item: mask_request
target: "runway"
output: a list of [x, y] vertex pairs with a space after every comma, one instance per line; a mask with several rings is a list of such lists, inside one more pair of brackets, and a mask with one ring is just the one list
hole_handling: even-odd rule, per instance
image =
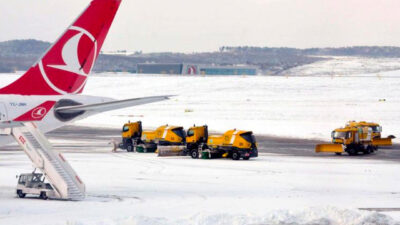
[[[121, 138], [119, 129], [111, 128], [69, 125], [46, 134], [55, 149], [64, 152], [77, 152], [87, 153], [104, 152], [112, 149], [112, 145], [110, 143], [112, 139], [119, 142]], [[346, 154], [339, 156], [329, 153], [315, 153], [314, 150], [316, 144], [325, 143], [319, 140], [287, 138], [270, 136], [259, 136], [255, 135], [258, 143], [258, 147], [260, 154], [265, 153], [292, 156], [312, 157], [331, 158], [357, 158], [361, 160], [370, 160], [368, 159], [393, 161], [400, 162], [400, 145], [396, 144], [391, 147], [381, 148], [375, 153], [368, 155], [360, 155], [351, 157]], [[19, 146], [14, 145], [3, 147], [2, 150], [9, 151], [19, 150]]]

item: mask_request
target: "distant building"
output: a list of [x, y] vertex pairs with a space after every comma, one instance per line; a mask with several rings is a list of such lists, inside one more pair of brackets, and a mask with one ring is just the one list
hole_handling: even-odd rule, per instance
[[204, 65], [199, 68], [199, 70], [200, 74], [209, 75], [256, 75], [257, 73], [257, 69], [256, 67], [246, 66], [210, 66]]
[[137, 64], [137, 73], [146, 74], [173, 74], [196, 75], [257, 75], [258, 68], [254, 66], [220, 66], [200, 64], [184, 64], [180, 63], [176, 64], [170, 63], [172, 64], [166, 64], [153, 63], [149, 64]]
[[137, 67], [137, 73], [142, 74], [182, 74], [182, 70], [183, 64], [164, 64], [152, 63], [150, 64], [138, 64]]

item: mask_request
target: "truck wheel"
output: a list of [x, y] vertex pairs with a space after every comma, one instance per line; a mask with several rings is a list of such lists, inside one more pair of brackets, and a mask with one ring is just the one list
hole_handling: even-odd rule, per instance
[[232, 159], [235, 160], [239, 160], [240, 158], [240, 153], [237, 152], [233, 152], [232, 155]]
[[363, 152], [363, 154], [371, 154], [373, 151], [373, 147], [371, 146], [367, 146], [367, 147]]
[[133, 146], [132, 142], [129, 142], [125, 145], [127, 145], [127, 152], [133, 152]]
[[44, 200], [47, 200], [48, 198], [46, 192], [41, 192], [39, 197]]
[[19, 198], [23, 198], [27, 195], [21, 191], [23, 190], [17, 190], [17, 194]]
[[336, 152], [335, 155], [342, 155], [342, 153], [340, 152]]
[[199, 157], [199, 152], [197, 150], [193, 150], [192, 152], [191, 150], [191, 157], [194, 159], [198, 159]]
[[357, 150], [354, 148], [349, 148], [345, 151], [351, 156], [353, 156], [357, 155]]

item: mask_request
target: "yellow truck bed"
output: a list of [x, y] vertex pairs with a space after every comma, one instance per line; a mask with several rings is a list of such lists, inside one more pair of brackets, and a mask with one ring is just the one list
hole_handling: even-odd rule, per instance
[[147, 142], [151, 142], [155, 140], [156, 138], [156, 131], [143, 131], [142, 134], [142, 138], [141, 136], [142, 141]]
[[224, 137], [222, 136], [212, 135], [208, 137], [208, 138], [207, 144], [210, 146], [219, 146], [223, 145], [224, 141]]

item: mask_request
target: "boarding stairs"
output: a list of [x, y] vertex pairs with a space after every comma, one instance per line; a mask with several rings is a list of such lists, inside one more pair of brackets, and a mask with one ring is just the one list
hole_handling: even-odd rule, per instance
[[85, 199], [85, 186], [84, 184], [61, 153], [54, 151], [50, 143], [41, 131], [37, 128], [36, 123], [30, 122], [28, 123], [22, 123], [22, 126], [12, 128], [11, 134], [23, 149], [33, 163], [34, 167], [41, 170], [55, 191], [57, 198], [77, 201]]

